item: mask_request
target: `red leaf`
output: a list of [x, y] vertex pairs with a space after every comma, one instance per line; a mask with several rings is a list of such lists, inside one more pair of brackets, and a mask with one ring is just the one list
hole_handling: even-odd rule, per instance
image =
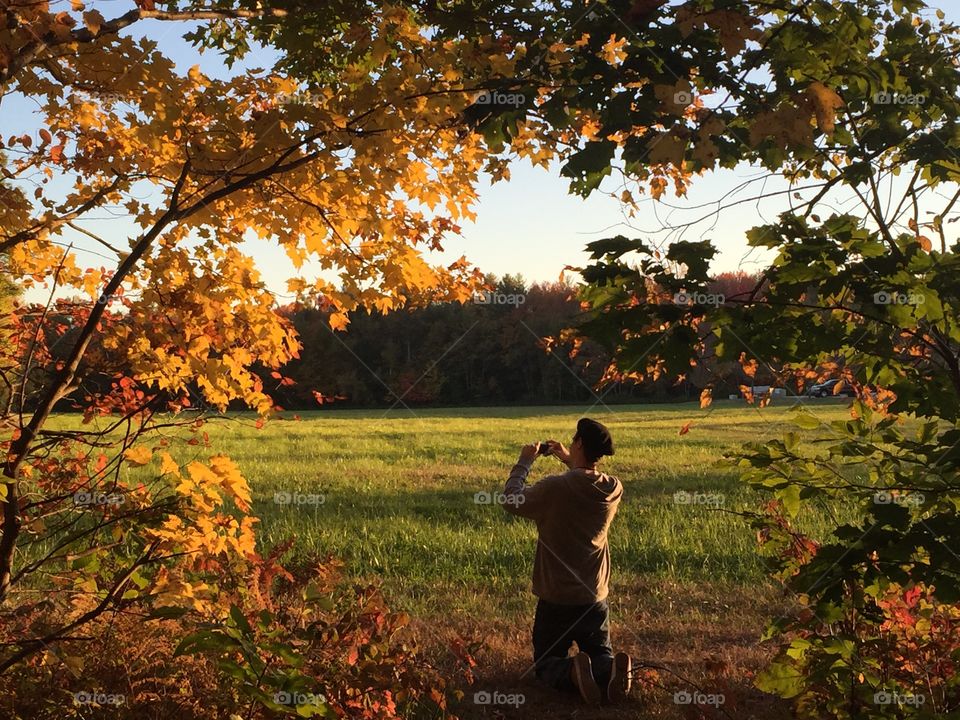
[[918, 599], [922, 592], [920, 586], [916, 586], [904, 592], [904, 601], [909, 608], [912, 608], [916, 606]]

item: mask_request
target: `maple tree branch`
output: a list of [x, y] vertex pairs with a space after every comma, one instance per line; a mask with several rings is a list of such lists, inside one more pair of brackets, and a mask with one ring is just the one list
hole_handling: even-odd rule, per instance
[[52, 30], [21, 47], [10, 59], [6, 67], [0, 68], [0, 86], [7, 84], [21, 71], [33, 64], [37, 63], [44, 51], [58, 46], [78, 43], [88, 44], [100, 39], [118, 34], [122, 30], [142, 20], [179, 21], [251, 19], [269, 17], [281, 18], [287, 16], [287, 11], [280, 9], [249, 10], [222, 8], [197, 8], [179, 11], [162, 11], [139, 8], [130, 11], [114, 19], [103, 23], [97, 27], [84, 27], [64, 33], [58, 33]]
[[176, 210], [179, 209], [180, 197], [183, 187], [188, 177], [192, 164], [192, 160], [188, 157], [184, 163], [183, 167], [171, 193], [170, 203], [170, 207]]
[[91, 238], [118, 255], [122, 255], [122, 251], [119, 250], [111, 245], [111, 244], [101, 237], [72, 222], [68, 221], [65, 224], [72, 229]]
[[29, 228], [9, 236], [0, 242], [0, 253], [4, 252], [18, 244], [34, 238], [44, 231], [50, 231], [64, 224], [68, 224], [72, 220], [97, 207], [104, 198], [116, 189], [123, 177], [118, 175], [110, 185], [97, 191], [91, 198], [74, 209], [57, 217], [35, 225]]
[[[105, 312], [107, 303], [102, 301], [95, 303], [56, 379], [45, 392], [29, 422], [21, 428], [21, 434], [11, 444], [3, 472], [7, 494], [3, 502], [3, 520], [0, 538], [0, 603], [9, 595], [14, 553], [22, 522], [19, 511], [17, 493], [17, 480], [20, 468], [24, 462], [41, 426], [46, 422], [53, 408], [72, 384], [81, 361]], [[107, 284], [101, 294], [101, 301], [113, 295], [163, 230], [180, 217], [177, 213], [169, 209], [157, 221], [149, 231], [142, 235], [130, 253], [119, 265], [115, 274]]]
[[939, 234], [941, 242], [941, 252], [946, 253], [947, 251], [947, 242], [943, 226], [944, 220], [946, 216], [952, 209], [955, 204], [960, 197], [960, 190], [958, 190], [941, 213], [934, 220], [939, 222], [937, 222], [936, 228]]
[[[52, 560], [71, 560], [89, 553], [96, 552], [106, 546], [96, 545], [81, 553], [59, 553], [64, 549], [84, 538], [95, 534], [108, 527], [130, 519], [145, 516], [163, 506], [159, 503], [154, 505], [128, 513], [114, 516], [109, 519], [105, 518], [94, 525], [76, 532], [57, 542], [47, 553], [21, 568], [13, 579], [13, 584], [40, 568]], [[59, 529], [65, 530], [76, 523], [62, 524]], [[56, 513], [46, 513], [39, 517], [47, 518]], [[175, 509], [175, 503], [167, 502], [171, 510]]]

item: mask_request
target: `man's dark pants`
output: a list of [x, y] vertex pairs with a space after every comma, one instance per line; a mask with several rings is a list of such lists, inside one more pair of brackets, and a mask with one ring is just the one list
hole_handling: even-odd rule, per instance
[[551, 687], [562, 690], [576, 690], [570, 676], [572, 658], [567, 657], [569, 646], [575, 641], [580, 651], [588, 654], [591, 659], [594, 678], [602, 689], [609, 681], [613, 659], [613, 652], [609, 637], [609, 608], [606, 600], [586, 605], [564, 605], [551, 603], [539, 598], [533, 628], [534, 659], [536, 676]]

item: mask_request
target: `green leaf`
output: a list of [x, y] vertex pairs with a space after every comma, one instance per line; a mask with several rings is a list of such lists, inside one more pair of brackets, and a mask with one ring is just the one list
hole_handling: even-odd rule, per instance
[[572, 155], [560, 171], [562, 176], [572, 178], [571, 191], [584, 197], [588, 195], [599, 186], [603, 179], [611, 173], [611, 168], [610, 164], [617, 146], [613, 141], [603, 140], [588, 143], [585, 147]]
[[173, 606], [165, 606], [152, 609], [146, 619], [178, 619], [184, 616], [190, 612], [189, 608]]
[[792, 419], [794, 424], [803, 429], [816, 429], [821, 425], [820, 420], [808, 411], [804, 410], [797, 413]]
[[777, 497], [781, 500], [787, 513], [792, 517], [796, 517], [800, 509], [800, 496], [802, 487], [799, 485], [789, 485], [776, 493]]
[[781, 660], [773, 663], [757, 675], [755, 684], [758, 689], [787, 699], [795, 697], [805, 690], [806, 677], [803, 671], [792, 663]]

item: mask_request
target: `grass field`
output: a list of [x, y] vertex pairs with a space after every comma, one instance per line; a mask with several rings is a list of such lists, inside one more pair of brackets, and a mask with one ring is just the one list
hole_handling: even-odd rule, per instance
[[[236, 459], [252, 487], [263, 542], [272, 543], [296, 536], [296, 552], [306, 557], [331, 553], [344, 559], [351, 576], [381, 579], [394, 606], [412, 613], [421, 644], [431, 653], [441, 653], [454, 636], [481, 642], [476, 689], [525, 694], [526, 702], [519, 708], [475, 705], [469, 692], [459, 713], [464, 717], [611, 717], [608, 710], [590, 714], [537, 688], [530, 669], [529, 629], [535, 601], [528, 589], [536, 536], [533, 523], [508, 516], [498, 505], [477, 503], [475, 493], [500, 490], [522, 443], [551, 438], [567, 443], [584, 408], [527, 407], [402, 411], [326, 411], [271, 421], [258, 430], [251, 415], [234, 415], [207, 425], [213, 448]], [[666, 665], [675, 674], [661, 673], [664, 690], [648, 691], [612, 717], [679, 717], [671, 693], [686, 687], [676, 675], [702, 682], [707, 657], [726, 665], [727, 696], [740, 698], [743, 708], [725, 707], [732, 717], [779, 717], [784, 711], [750, 690], [750, 677], [770, 651], [757, 643], [765, 619], [791, 605], [764, 575], [755, 553], [755, 535], [736, 511], [756, 508], [759, 497], [739, 484], [736, 469], [722, 457], [749, 442], [777, 436], [789, 421], [791, 402], [760, 409], [722, 402], [706, 410], [688, 405], [595, 407], [590, 414], [611, 428], [617, 453], [602, 466], [623, 481], [626, 494], [610, 534], [613, 573], [610, 597], [614, 643], [643, 661]], [[827, 400], [804, 403], [820, 420], [845, 418], [847, 404]], [[563, 467], [553, 458], [540, 458], [531, 472], [532, 480]], [[710, 495], [713, 506], [675, 501], [677, 491]], [[679, 435], [680, 427], [692, 420], [690, 433]], [[816, 530], [819, 520], [814, 512], [807, 522]]]

